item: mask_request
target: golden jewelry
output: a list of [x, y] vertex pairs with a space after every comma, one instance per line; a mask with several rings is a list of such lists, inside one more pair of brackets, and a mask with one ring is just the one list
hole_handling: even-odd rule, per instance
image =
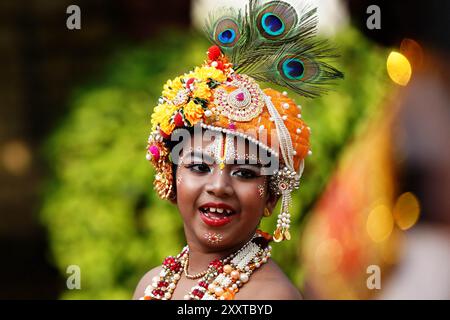
[[204, 276], [205, 276], [208, 271], [208, 269], [204, 271], [193, 275], [189, 275], [187, 270], [189, 262], [189, 256], [187, 256], [186, 259], [186, 261], [184, 265], [184, 270], [183, 270], [186, 277], [187, 278], [192, 280], [194, 279], [198, 279]]
[[272, 212], [271, 213], [267, 207], [264, 209], [264, 215], [263, 213], [264, 217], [268, 217], [271, 216]]

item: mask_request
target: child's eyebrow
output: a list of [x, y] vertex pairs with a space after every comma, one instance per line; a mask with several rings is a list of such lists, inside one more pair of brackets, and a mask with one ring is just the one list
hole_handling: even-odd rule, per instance
[[[248, 158], [244, 160], [243, 159], [239, 159], [235, 158], [231, 164], [236, 165], [243, 165], [254, 166], [259, 168], [263, 166], [262, 165], [259, 161], [255, 163], [256, 162], [252, 159], [248, 159]], [[251, 162], [253, 163], [250, 163]]]

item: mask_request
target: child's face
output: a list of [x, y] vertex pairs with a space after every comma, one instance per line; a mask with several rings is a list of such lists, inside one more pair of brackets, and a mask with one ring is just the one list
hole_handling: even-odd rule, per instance
[[264, 175], [259, 164], [246, 164], [228, 163], [223, 166], [219, 164], [221, 155], [233, 158], [242, 158], [249, 153], [248, 142], [241, 152], [236, 147], [236, 140], [228, 145], [228, 151], [232, 148], [237, 152], [235, 156], [220, 149], [227, 144], [202, 138], [201, 149], [194, 149], [194, 142], [191, 146], [183, 147], [181, 154], [181, 163], [177, 165], [176, 181], [177, 197], [176, 202], [184, 222], [186, 237], [189, 242], [195, 241], [200, 245], [216, 250], [224, 250], [232, 248], [248, 239], [254, 232], [262, 217], [265, 207], [272, 211], [277, 199], [270, 195], [268, 191], [268, 180], [270, 176]]

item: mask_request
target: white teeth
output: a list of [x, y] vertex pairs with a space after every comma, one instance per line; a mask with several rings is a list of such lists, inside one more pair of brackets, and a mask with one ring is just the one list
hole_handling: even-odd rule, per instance
[[204, 213], [208, 213], [209, 212], [214, 213], [216, 212], [221, 214], [224, 213], [227, 215], [231, 215], [233, 212], [232, 210], [221, 208], [207, 207], [202, 208], [202, 209]]

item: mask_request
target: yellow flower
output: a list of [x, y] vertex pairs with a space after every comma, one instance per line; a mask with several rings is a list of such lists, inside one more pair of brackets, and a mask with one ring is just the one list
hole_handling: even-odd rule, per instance
[[159, 125], [162, 130], [166, 133], [169, 134], [171, 133], [175, 126], [174, 124], [170, 122], [170, 119], [174, 113], [177, 109], [177, 107], [173, 105], [163, 104], [159, 104], [161, 105], [156, 106], [151, 117], [152, 129], [153, 130], [155, 130], [158, 125]]
[[170, 135], [174, 129], [176, 125], [171, 122], [166, 121], [160, 124], [160, 129], [165, 133], [168, 135]]
[[201, 67], [196, 67], [194, 71], [194, 77], [206, 82], [209, 78], [219, 82], [224, 82], [227, 78], [223, 72], [213, 67], [205, 66]]
[[178, 77], [173, 80], [168, 80], [164, 86], [163, 89], [162, 95], [168, 99], [171, 100], [175, 98], [177, 94], [180, 89], [183, 89], [183, 84], [181, 81], [181, 77]]
[[191, 125], [197, 124], [198, 120], [202, 119], [203, 115], [204, 112], [202, 107], [191, 100], [183, 109], [185, 118], [188, 120]]
[[204, 82], [200, 82], [195, 85], [195, 88], [193, 92], [193, 96], [195, 97], [204, 99], [209, 100], [209, 99], [211, 95], [211, 90], [208, 85]]

